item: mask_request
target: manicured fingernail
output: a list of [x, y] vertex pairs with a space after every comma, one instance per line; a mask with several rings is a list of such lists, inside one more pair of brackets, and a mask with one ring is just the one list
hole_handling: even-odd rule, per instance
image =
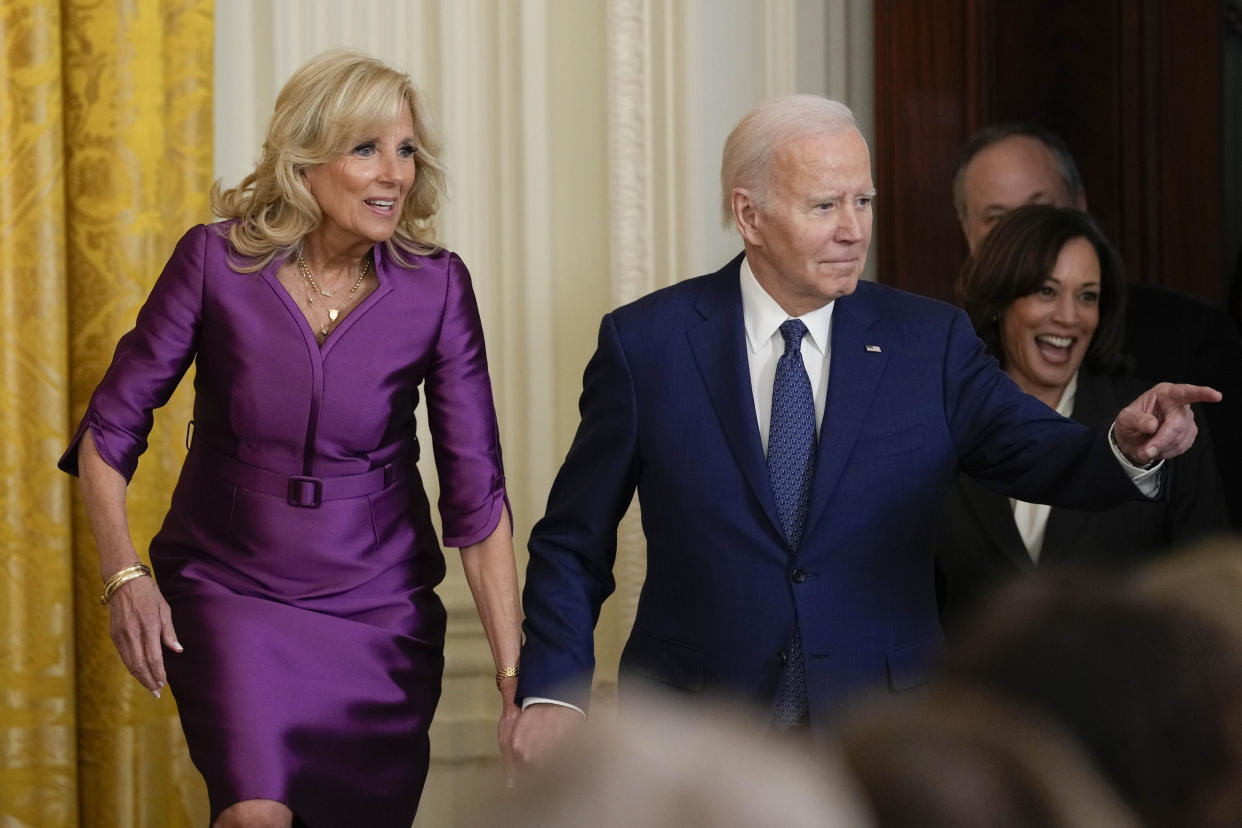
[[160, 699], [161, 695], [159, 689], [155, 689], [157, 690], [152, 691], [153, 695], [156, 699]]
[[184, 648], [178, 641], [174, 641], [173, 648], [176, 652], [183, 652]]
[[1156, 447], [1151, 446], [1146, 449], [1146, 454], [1149, 459], [1153, 458], [1157, 455], [1158, 451]]

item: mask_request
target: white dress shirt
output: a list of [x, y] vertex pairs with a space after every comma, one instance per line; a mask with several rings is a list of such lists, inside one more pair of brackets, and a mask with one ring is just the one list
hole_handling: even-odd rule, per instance
[[[1020, 536], [1032, 560], [1038, 564], [1045, 535], [1047, 522], [1050, 516], [1051, 505], [1030, 503], [1010, 498], [1014, 520]], [[1078, 373], [1076, 371], [1063, 390], [1056, 409], [1057, 413], [1067, 418], [1071, 415], [1076, 395]]]
[[[751, 389], [762, 446], [766, 457], [770, 425], [772, 397], [776, 368], [785, 346], [779, 327], [791, 318], [757, 281], [744, 258], [740, 267], [741, 295]], [[835, 301], [799, 317], [809, 331], [801, 340], [802, 359], [810, 381], [814, 397], [816, 435], [818, 439], [824, 414], [830, 363], [832, 318]]]

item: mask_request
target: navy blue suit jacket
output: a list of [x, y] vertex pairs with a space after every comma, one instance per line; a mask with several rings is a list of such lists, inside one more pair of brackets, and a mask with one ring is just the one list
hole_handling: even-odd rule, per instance
[[603, 317], [597, 350], [585, 370], [580, 427], [551, 491], [546, 514], [533, 529], [524, 598], [526, 636], [518, 695], [553, 697], [586, 707], [593, 664], [593, 630], [602, 602], [612, 591], [617, 526], [637, 487], [647, 548], [647, 571], [634, 626], [621, 660], [623, 695], [629, 675], [637, 675], [686, 692], [713, 691], [765, 705], [772, 697], [796, 618], [800, 619], [813, 724], [822, 725], [836, 704], [860, 688], [884, 684], [896, 691], [917, 685], [942, 644], [933, 575], [934, 525], [946, 492], [960, 470], [1022, 499], [1088, 508], [1112, 505], [1138, 493], [1108, 449], [1106, 432], [1072, 423], [1021, 392], [986, 353], [964, 314], [949, 305], [865, 282], [834, 306], [829, 383], [803, 539], [796, 561], [783, 537], [768, 478], [750, 387], [739, 281], [740, 256], [719, 272], [662, 289]]

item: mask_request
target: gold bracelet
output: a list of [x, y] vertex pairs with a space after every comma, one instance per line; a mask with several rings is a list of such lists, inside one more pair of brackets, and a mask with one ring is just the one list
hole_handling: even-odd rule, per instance
[[130, 569], [122, 574], [114, 575], [106, 585], [103, 593], [100, 598], [101, 604], [108, 604], [113, 596], [119, 589], [123, 585], [133, 580], [143, 577], [151, 577], [151, 572], [147, 567], [143, 566], [141, 568], [135, 567]]
[[101, 605], [107, 605], [117, 590], [124, 584], [141, 577], [152, 577], [152, 572], [144, 563], [138, 562], [120, 569], [107, 579], [100, 600]]
[[502, 679], [517, 677], [520, 672], [519, 667], [515, 665], [501, 669], [496, 674], [496, 685], [498, 690], [500, 691]]

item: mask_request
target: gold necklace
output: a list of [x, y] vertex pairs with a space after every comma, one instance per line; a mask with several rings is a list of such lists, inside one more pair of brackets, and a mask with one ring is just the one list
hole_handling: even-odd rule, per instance
[[[363, 263], [358, 276], [343, 300], [337, 308], [328, 308], [329, 324], [335, 322], [341, 312], [351, 303], [361, 284], [368, 272], [370, 263], [369, 258], [364, 257]], [[334, 295], [335, 291], [325, 291], [318, 284], [311, 273], [300, 252], [297, 261], [302, 274], [312, 288], [323, 297], [330, 298]], [[329, 333], [329, 328], [326, 324], [321, 327], [320, 333], [325, 336]], [[314, 295], [308, 292], [307, 296], [309, 305], [314, 303]]]

